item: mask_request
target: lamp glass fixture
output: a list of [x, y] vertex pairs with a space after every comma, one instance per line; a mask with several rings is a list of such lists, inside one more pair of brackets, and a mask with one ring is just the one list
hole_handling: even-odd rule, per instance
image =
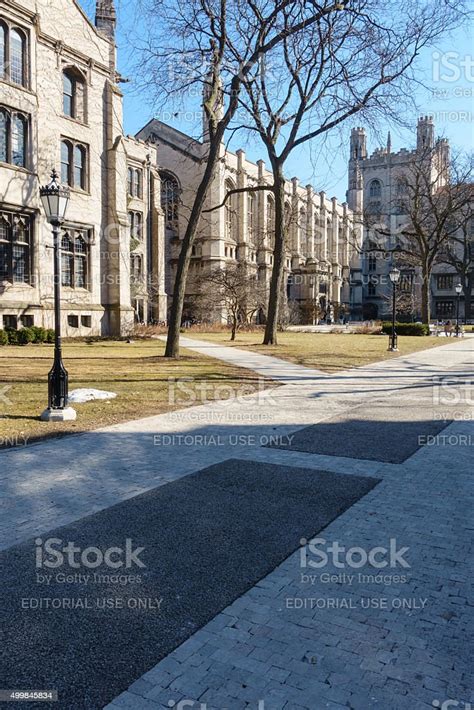
[[390, 270], [389, 275], [390, 279], [393, 284], [395, 284], [399, 282], [401, 273], [399, 269], [395, 267]]
[[62, 186], [59, 182], [58, 175], [54, 169], [51, 174], [51, 180], [47, 185], [40, 188], [40, 195], [47, 220], [50, 224], [57, 224], [64, 221], [70, 197], [70, 191], [68, 187]]

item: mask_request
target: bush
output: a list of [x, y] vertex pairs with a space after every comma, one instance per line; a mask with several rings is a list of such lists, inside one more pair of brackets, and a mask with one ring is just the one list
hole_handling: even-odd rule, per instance
[[17, 332], [17, 338], [18, 344], [22, 345], [26, 345], [35, 341], [35, 335], [31, 327], [25, 327]]
[[4, 346], [9, 344], [9, 340], [8, 333], [3, 330], [0, 329], [0, 346]]
[[55, 341], [55, 333], [54, 329], [46, 329], [45, 334], [46, 332], [45, 341], [45, 342], [49, 344], [53, 344]]
[[45, 328], [36, 326], [32, 326], [30, 329], [32, 332], [34, 336], [34, 343], [42, 343], [46, 342], [47, 332]]
[[[396, 322], [396, 329], [397, 335], [402, 336], [425, 336], [429, 335], [429, 326], [425, 324], [419, 323], [402, 323]], [[391, 335], [392, 331], [392, 322], [383, 322], [382, 332], [387, 335]]]
[[18, 345], [18, 337], [19, 331], [13, 328], [6, 328], [5, 331], [8, 337], [8, 341], [10, 345]]

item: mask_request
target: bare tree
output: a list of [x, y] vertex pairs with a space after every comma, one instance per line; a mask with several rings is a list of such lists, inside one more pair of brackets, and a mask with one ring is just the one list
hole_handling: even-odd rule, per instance
[[[141, 55], [142, 70], [147, 72], [159, 97], [163, 100], [174, 96], [183, 98], [198, 87], [204, 95], [204, 111], [207, 127], [207, 151], [203, 163], [204, 168], [190, 213], [178, 260], [165, 356], [179, 357], [179, 333], [184, 303], [186, 284], [193, 245], [198, 229], [207, 194], [219, 159], [225, 134], [237, 111], [243, 82], [258, 62], [288, 37], [306, 30], [323, 17], [334, 11], [337, 2], [319, 3], [311, 0], [251, 0], [243, 3], [238, 0], [144, 0], [150, 34], [145, 51]], [[170, 78], [170, 66], [178, 68]]]
[[458, 276], [463, 287], [465, 308], [464, 315], [465, 319], [469, 320], [473, 318], [472, 303], [472, 291], [474, 287], [474, 187], [471, 186], [472, 202], [467, 203], [454, 218], [458, 227], [438, 254], [437, 263], [446, 264], [453, 268]]
[[219, 320], [224, 317], [229, 319], [231, 324], [231, 340], [234, 341], [239, 327], [251, 324], [260, 310], [264, 308], [266, 303], [266, 293], [264, 285], [259, 282], [256, 273], [250, 272], [246, 264], [230, 264], [224, 267], [212, 269], [209, 273], [194, 280], [194, 286], [196, 290], [195, 305], [198, 311]]
[[[416, 268], [419, 272], [421, 284], [421, 316], [424, 323], [430, 323], [430, 283], [434, 265], [445, 258], [449, 245], [459, 238], [459, 232], [468, 225], [472, 215], [472, 179], [473, 171], [472, 158], [459, 155], [450, 158], [447, 142], [439, 138], [434, 145], [422, 146], [414, 152], [403, 177], [398, 182], [394, 199], [390, 205], [380, 206], [386, 217], [366, 211], [364, 217], [365, 224], [369, 229], [369, 251], [392, 251], [395, 263], [402, 269]], [[389, 223], [394, 214], [403, 215], [402, 223], [392, 227]]]
[[281, 10], [286, 37], [271, 52], [264, 55], [242, 78], [246, 93], [239, 97], [242, 106], [250, 115], [253, 125], [266, 147], [273, 175], [273, 192], [275, 203], [275, 248], [264, 344], [276, 344], [278, 320], [284, 276], [285, 252], [288, 247], [288, 230], [285, 224], [285, 189], [284, 166], [291, 153], [297, 148], [324, 135], [355, 115], [362, 112], [367, 120], [376, 120], [378, 116], [397, 115], [411, 100], [415, 60], [423, 48], [462, 20], [464, 5], [446, 0], [434, 4], [428, 0], [403, 0], [395, 5], [377, 0], [349, 0], [326, 8], [317, 21], [302, 33], [290, 34], [291, 15], [286, 7]]

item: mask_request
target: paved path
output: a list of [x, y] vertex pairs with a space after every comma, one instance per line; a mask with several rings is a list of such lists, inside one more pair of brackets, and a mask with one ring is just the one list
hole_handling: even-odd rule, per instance
[[[255, 710], [345, 708], [419, 709], [437, 707], [450, 698], [462, 705], [474, 699], [469, 688], [473, 634], [472, 607], [468, 606], [467, 584], [472, 565], [472, 510], [473, 394], [465, 379], [472, 377], [472, 345], [468, 340], [334, 375], [300, 372], [276, 359], [253, 361], [258, 371], [288, 383], [274, 390], [137, 421], [0, 454], [0, 484], [4, 492], [0, 521], [0, 536], [4, 547], [84, 516], [230, 457], [382, 478], [380, 485], [324, 529], [324, 539], [351, 548], [389, 547], [392, 538], [398, 547], [409, 547], [406, 557], [409, 568], [386, 569], [381, 579], [320, 578], [322, 573], [357, 574], [358, 569], [337, 567], [332, 560], [321, 570], [301, 566], [304, 556], [295, 553], [111, 703], [107, 708], [168, 708], [182, 700], [190, 700], [182, 708], [250, 708]], [[345, 415], [362, 403], [366, 406], [386, 404], [388, 424], [391, 408], [403, 408], [407, 418], [456, 418], [430, 446], [425, 446], [400, 465], [344, 457], [344, 446], [332, 456], [263, 448], [272, 436], [286, 437], [308, 425]], [[219, 355], [238, 364], [239, 350], [221, 347]], [[253, 355], [242, 350], [247, 368]], [[441, 374], [455, 384], [439, 383]], [[209, 344], [194, 343], [193, 347], [207, 349]], [[211, 443], [210, 437], [220, 437], [219, 444]]]

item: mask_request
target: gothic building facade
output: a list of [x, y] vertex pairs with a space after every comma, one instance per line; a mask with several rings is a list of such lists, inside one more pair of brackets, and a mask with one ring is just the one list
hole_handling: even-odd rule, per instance
[[[308, 322], [308, 318], [330, 318], [349, 311], [361, 294], [350, 288], [350, 270], [357, 260], [357, 251], [353, 247], [360, 226], [354, 222], [353, 214], [347, 205], [314, 190], [311, 185], [302, 186], [296, 177], [286, 182], [286, 208], [289, 236], [286, 257], [286, 293], [288, 303], [301, 312], [294, 316]], [[205, 275], [210, 269], [242, 263], [268, 287], [272, 270], [274, 238], [274, 202], [270, 191], [242, 192], [232, 195], [224, 205], [225, 196], [233, 190], [273, 184], [272, 175], [266, 168], [263, 159], [255, 163], [248, 160], [243, 150], [232, 152], [222, 146], [220, 160], [209, 191], [197, 241], [194, 247], [184, 317], [193, 318], [193, 276]], [[162, 187], [162, 206], [165, 217], [165, 257], [166, 289], [170, 305], [178, 255], [190, 207], [203, 172], [203, 162], [207, 149], [205, 129], [203, 141], [198, 141], [157, 120], [151, 120], [136, 136], [156, 146]]]
[[[362, 128], [354, 128], [351, 133], [347, 201], [349, 206], [364, 226], [364, 246], [358, 268], [353, 269], [351, 276], [352, 287], [362, 289], [362, 309], [353, 311], [353, 316], [366, 319], [385, 318], [391, 314], [391, 300], [392, 286], [388, 275], [392, 262], [389, 250], [396, 246], [396, 234], [407, 221], [408, 180], [413, 179], [413, 165], [420, 165], [420, 156], [427, 155], [426, 170], [430, 171], [430, 182], [435, 190], [443, 187], [449, 174], [450, 148], [446, 139], [436, 139], [433, 119], [429, 115], [418, 119], [416, 145], [413, 150], [402, 149], [397, 152], [392, 151], [390, 132], [385, 146], [368, 155], [366, 131]], [[457, 306], [455, 287], [459, 281], [454, 268], [445, 263], [437, 263], [429, 283], [432, 318], [445, 319], [455, 317]], [[417, 267], [405, 267], [402, 271], [401, 287], [404, 291], [407, 318], [419, 318], [421, 303], [421, 275]], [[372, 219], [384, 225], [387, 233], [385, 240], [386, 252], [371, 249], [371, 235], [370, 226]], [[474, 244], [474, 222], [472, 218], [469, 227]], [[464, 317], [464, 295], [461, 300], [461, 316]]]
[[40, 205], [39, 186], [48, 182], [52, 167], [60, 171], [62, 182], [70, 187], [71, 197], [62, 235], [61, 267], [63, 332], [67, 336], [125, 333], [137, 316], [164, 320], [166, 312], [161, 242], [163, 219], [160, 203], [160, 184], [155, 147], [123, 135], [120, 77], [116, 69], [115, 14], [112, 0], [97, 2], [96, 24], [91, 23], [75, 0], [3, 0], [0, 9], [0, 327], [53, 326], [53, 279], [52, 236]]

